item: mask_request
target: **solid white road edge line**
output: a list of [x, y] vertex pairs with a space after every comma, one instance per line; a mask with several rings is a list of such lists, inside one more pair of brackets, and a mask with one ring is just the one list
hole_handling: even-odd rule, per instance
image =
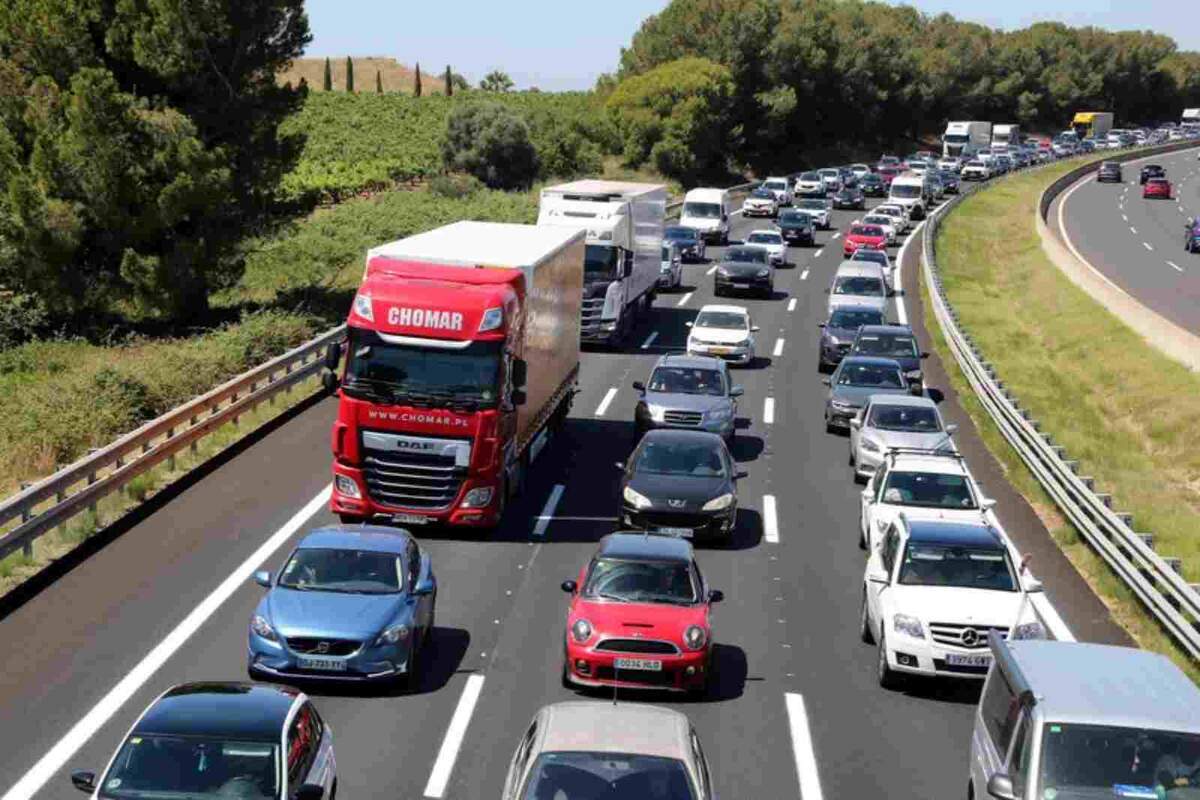
[[784, 338], [777, 338], [774, 346], [773, 353], [773, 357], [779, 357], [782, 355], [784, 344]]
[[36, 794], [93, 735], [115, 715], [133, 695], [149, 681], [173, 654], [179, 650], [207, 619], [213, 615], [238, 589], [243, 587], [256, 569], [293, 536], [301, 526], [328, 504], [332, 486], [326, 486], [278, 529], [205, 598], [123, 678], [106, 694], [18, 781], [3, 796], [3, 800], [23, 800]]
[[798, 693], [784, 693], [792, 741], [793, 752], [802, 800], [824, 800], [820, 784], [816, 759], [803, 697]]
[[1036, 593], [1027, 595], [1037, 614], [1042, 620], [1056, 640], [1072, 642], [1077, 641], [1073, 634], [1044, 593]]
[[774, 416], [775, 402], [772, 397], [767, 397], [764, 401], [763, 419], [765, 424], [769, 425], [774, 423]]
[[549, 524], [554, 517], [554, 513], [560, 501], [565, 490], [565, 485], [561, 484], [556, 484], [548, 498], [539, 517], [532, 535], [535, 538], [542, 538], [544, 535]]
[[448, 782], [484, 683], [484, 675], [473, 674], [468, 677], [462, 693], [447, 730], [424, 791], [424, 796], [428, 798], [440, 798], [444, 796]]
[[898, 252], [893, 273], [893, 290], [898, 322], [903, 325], [908, 325], [908, 316], [903, 294], [902, 268], [906, 254], [911, 243], [919, 239], [919, 235], [928, 220], [922, 220], [913, 229]]
[[769, 494], [763, 496], [763, 522], [764, 540], [769, 543], [778, 543], [779, 541], [776, 506], [776, 500], [774, 496]]
[[658, 331], [652, 331], [645, 341], [641, 344], [641, 349], [648, 349], [651, 344], [655, 341], [658, 335]]
[[615, 397], [617, 393], [617, 387], [610, 387], [595, 412], [595, 416], [599, 417], [604, 415], [612, 401]]
[[[787, 312], [792, 312], [795, 310], [797, 303], [797, 299], [792, 297], [789, 301], [787, 308]], [[807, 274], [807, 269], [804, 273]]]
[[693, 292], [688, 292], [680, 298], [679, 302], [677, 303], [677, 307], [685, 306], [692, 296]]

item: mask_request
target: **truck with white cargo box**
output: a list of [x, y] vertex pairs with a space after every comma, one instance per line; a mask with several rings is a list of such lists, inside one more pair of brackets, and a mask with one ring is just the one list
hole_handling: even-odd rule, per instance
[[991, 141], [992, 146], [1016, 147], [1021, 144], [1020, 126], [1016, 124], [1001, 124], [994, 126]]
[[946, 129], [942, 137], [944, 158], [961, 158], [964, 162], [980, 152], [987, 150], [991, 143], [992, 129], [992, 123], [984, 121], [952, 121], [947, 123]]
[[663, 185], [587, 179], [544, 188], [540, 196], [538, 226], [577, 228], [586, 231], [583, 299], [580, 330], [582, 341], [614, 345], [622, 342], [634, 327], [639, 314], [647, 311], [653, 302], [660, 272], [667, 192]]

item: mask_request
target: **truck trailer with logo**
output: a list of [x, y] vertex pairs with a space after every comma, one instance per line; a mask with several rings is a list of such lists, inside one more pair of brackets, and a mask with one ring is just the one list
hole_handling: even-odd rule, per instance
[[667, 193], [662, 185], [588, 179], [544, 188], [540, 194], [538, 226], [577, 228], [586, 232], [583, 303], [580, 334], [584, 342], [617, 345], [632, 331], [638, 316], [652, 306], [659, 277]]
[[947, 125], [942, 137], [944, 158], [960, 158], [965, 162], [975, 155], [988, 149], [991, 143], [992, 131], [992, 123], [985, 121], [950, 121]]
[[338, 367], [338, 350], [331, 350], [326, 380], [340, 398], [332, 433], [334, 483], [330, 509], [346, 522], [383, 518], [402, 525], [442, 524], [490, 528], [498, 524], [508, 501], [519, 491], [535, 458], [567, 416], [577, 384], [585, 238], [583, 230], [485, 222], [458, 222], [371, 249], [347, 322], [346, 357], [340, 380], [331, 373]]
[[1077, 112], [1072, 119], [1071, 128], [1079, 139], [1089, 138], [1098, 139], [1104, 139], [1113, 128], [1114, 116], [1112, 112]]

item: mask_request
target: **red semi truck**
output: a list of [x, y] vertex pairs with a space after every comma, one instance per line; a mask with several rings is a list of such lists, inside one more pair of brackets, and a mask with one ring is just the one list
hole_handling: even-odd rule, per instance
[[[338, 389], [339, 408], [332, 432], [334, 485], [330, 507], [344, 522], [384, 517], [405, 525], [440, 524], [487, 527], [498, 524], [508, 500], [521, 489], [527, 469], [555, 428], [566, 418], [577, 385], [585, 236], [584, 231], [501, 223], [459, 222], [369, 250], [362, 284], [349, 312], [345, 363]], [[336, 349], [327, 366], [337, 369]]]

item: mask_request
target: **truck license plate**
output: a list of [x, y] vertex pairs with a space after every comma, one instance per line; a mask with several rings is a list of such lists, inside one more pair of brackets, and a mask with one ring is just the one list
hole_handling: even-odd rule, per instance
[[429, 520], [425, 517], [420, 515], [403, 513], [392, 514], [392, 522], [399, 524], [406, 524], [423, 525], [428, 524]]
[[662, 660], [627, 658], [616, 658], [614, 661], [615, 668], [621, 670], [658, 671], [662, 671]]
[[330, 671], [338, 671], [343, 672], [347, 670], [347, 665], [345, 661], [340, 659], [328, 658], [298, 657], [298, 665], [303, 669]]
[[959, 666], [980, 667], [988, 667], [991, 663], [991, 654], [973, 654], [969, 655], [947, 654], [946, 660], [949, 665]]

